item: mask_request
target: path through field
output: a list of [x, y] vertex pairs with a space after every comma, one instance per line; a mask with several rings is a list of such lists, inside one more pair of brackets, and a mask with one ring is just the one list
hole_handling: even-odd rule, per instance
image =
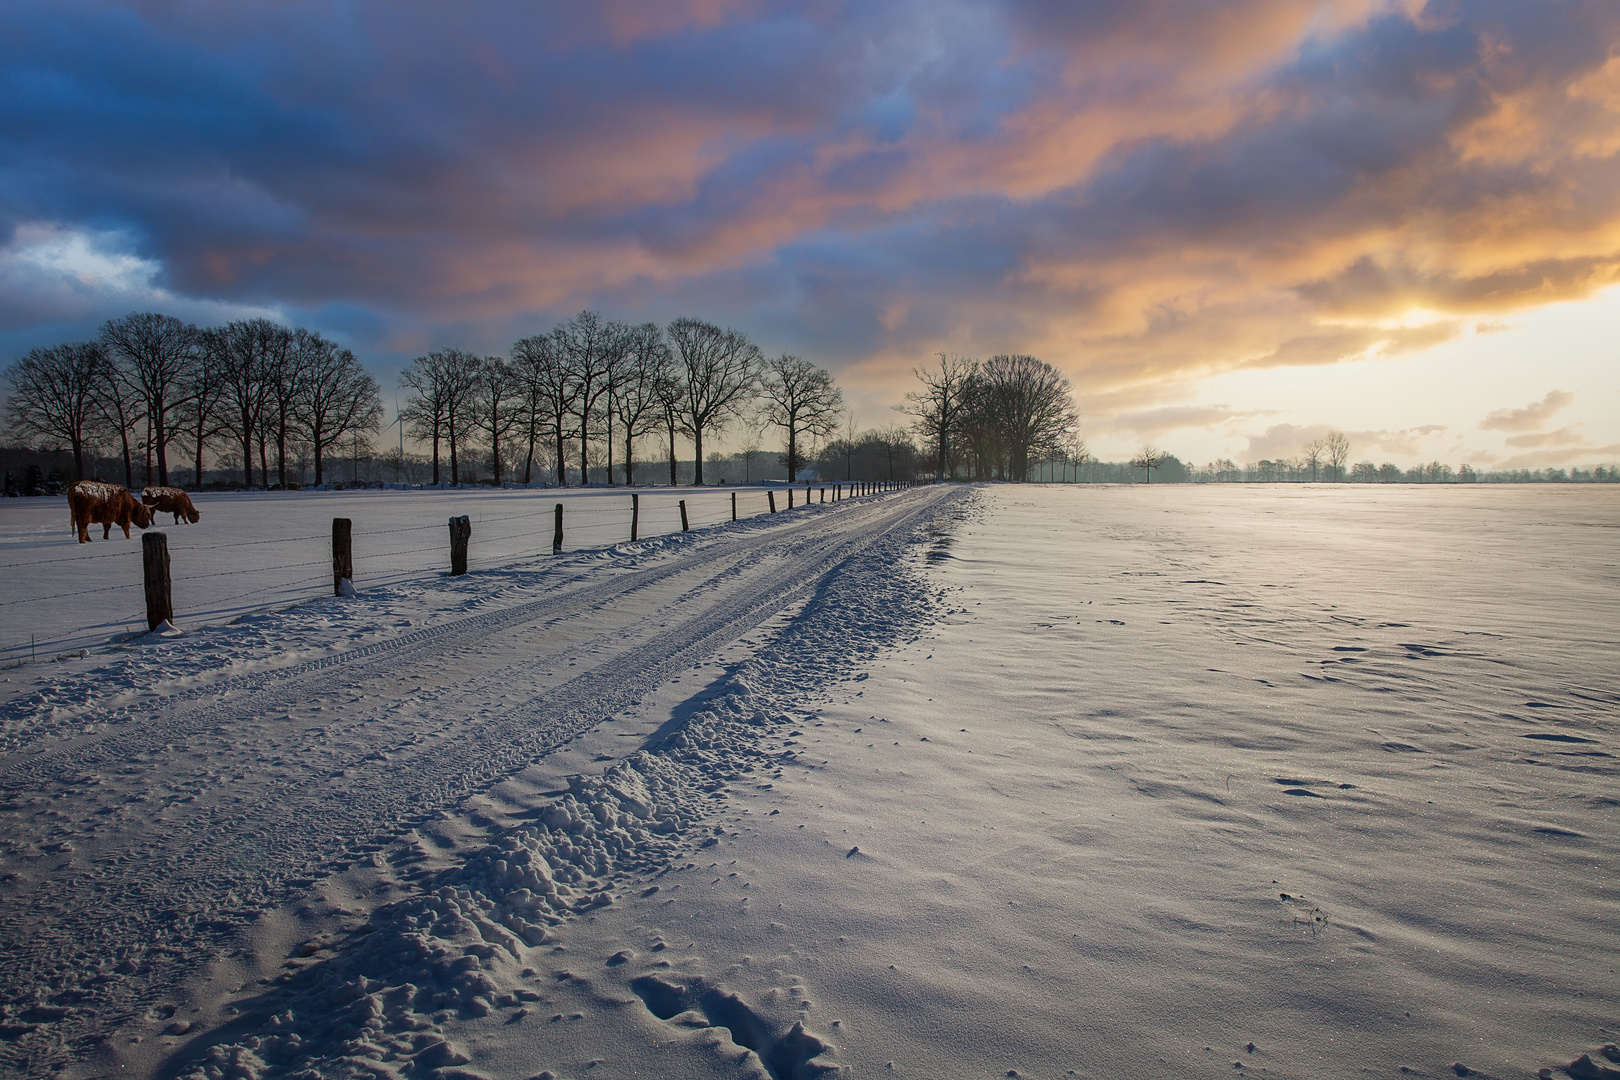
[[167, 1006], [253, 923], [325, 877], [386, 850], [407, 863], [414, 830], [634, 706], [642, 697], [799, 603], [875, 544], [891, 556], [919, 525], [956, 496], [946, 491], [922, 491], [746, 525], [698, 542], [668, 542], [661, 556], [591, 561], [514, 578], [474, 598], [470, 609], [314, 659], [230, 674], [197, 670], [198, 642], [157, 643], [77, 675], [80, 704], [62, 709], [53, 702], [73, 695], [72, 685], [8, 702], [12, 748], [0, 766], [6, 877], [0, 900], [0, 939], [7, 943], [0, 995], [7, 1004], [0, 1067], [19, 1075], [86, 1060], [115, 1031]]

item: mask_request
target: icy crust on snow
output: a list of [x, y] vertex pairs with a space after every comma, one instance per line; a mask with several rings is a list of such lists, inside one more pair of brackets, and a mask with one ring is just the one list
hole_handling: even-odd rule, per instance
[[[829, 579], [785, 632], [739, 667], [720, 694], [652, 749], [637, 752], [599, 777], [571, 776], [568, 791], [540, 810], [532, 824], [509, 829], [459, 866], [443, 871], [418, 895], [381, 907], [333, 959], [306, 968], [254, 1006], [272, 1013], [251, 1036], [213, 1046], [179, 1075], [184, 1080], [470, 1077], [467, 1054], [442, 1035], [443, 1024], [538, 998], [523, 982], [533, 950], [554, 940], [552, 930], [576, 915], [609, 905], [636, 874], [646, 881], [708, 841], [703, 835], [728, 782], [799, 764], [794, 748], [767, 749], [769, 735], [795, 720], [789, 713], [825, 689], [830, 667], [847, 673], [898, 640], [913, 637], [938, 608], [939, 596], [904, 562], [905, 549], [931, 536], [926, 520], [914, 531], [870, 547]], [[675, 1013], [731, 1030], [760, 1077], [815, 1077], [839, 1072], [832, 1044], [806, 1031], [801, 1021], [778, 1024], [707, 980], [648, 974], [634, 980], [637, 992], [659, 1018], [677, 1001]], [[935, 512], [963, 511], [966, 494]]]

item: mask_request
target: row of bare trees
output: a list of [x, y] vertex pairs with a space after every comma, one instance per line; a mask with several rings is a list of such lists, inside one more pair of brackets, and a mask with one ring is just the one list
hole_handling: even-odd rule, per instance
[[1084, 448], [1078, 437], [1078, 414], [1069, 380], [1049, 364], [1025, 354], [997, 355], [983, 361], [940, 353], [936, 365], [913, 370], [923, 386], [909, 393], [899, 410], [914, 417], [914, 427], [934, 457], [938, 476], [1026, 481], [1031, 463], [1063, 453], [1083, 454]]
[[254, 487], [256, 450], [259, 481], [268, 487], [272, 457], [279, 483], [285, 487], [289, 447], [295, 441], [312, 451], [316, 483], [321, 483], [326, 454], [342, 440], [377, 428], [382, 415], [378, 385], [350, 351], [312, 331], [285, 327], [265, 319], [244, 320], [213, 328], [200, 328], [168, 315], [146, 311], [107, 322], [94, 340], [35, 349], [6, 369], [8, 427], [13, 433], [71, 449], [76, 478], [86, 477], [86, 458], [103, 449], [121, 457], [126, 485], [135, 485], [139, 457], [143, 483], [170, 484], [172, 453], [191, 454], [194, 482], [200, 484], [209, 445], [222, 442], [239, 452], [244, 483]]
[[412, 437], [431, 449], [433, 483], [442, 481], [441, 462], [448, 464], [448, 482], [461, 482], [463, 453], [472, 445], [488, 452], [493, 482], [509, 474], [527, 484], [549, 459], [557, 484], [567, 484], [570, 458], [577, 461], [580, 482], [591, 482], [591, 447], [606, 449], [601, 478], [614, 484], [614, 461], [621, 463], [621, 482], [632, 484], [635, 442], [655, 433], [667, 438], [671, 485], [676, 482], [676, 439], [683, 436], [694, 443], [694, 483], [703, 484], [704, 444], [740, 418], [782, 429], [785, 443], [784, 461], [791, 477], [801, 467], [805, 440], [833, 432], [843, 409], [842, 396], [830, 373], [793, 354], [769, 358], [743, 332], [693, 318], [678, 318], [663, 328], [655, 323], [625, 324], [586, 310], [548, 331], [516, 341], [506, 357], [484, 357], [459, 349], [442, 349], [414, 359], [400, 379], [410, 395], [400, 417]]

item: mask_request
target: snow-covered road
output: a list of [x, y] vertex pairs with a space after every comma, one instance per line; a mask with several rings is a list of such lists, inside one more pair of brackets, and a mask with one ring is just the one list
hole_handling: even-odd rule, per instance
[[[958, 493], [927, 490], [837, 504], [521, 570], [364, 591], [357, 600], [333, 598], [172, 641], [152, 638], [113, 660], [74, 662], [3, 706], [8, 751], [0, 766], [5, 878], [0, 900], [0, 936], [9, 951], [0, 978], [6, 1013], [0, 1067], [20, 1075], [107, 1054], [107, 1036], [171, 1001], [239, 943], [245, 927], [306, 892], [316, 880], [363, 863], [399, 866], [425, 859], [415, 830], [629, 709], [642, 698], [805, 599], [863, 557], [893, 560], [920, 526]], [[593, 865], [580, 897], [548, 902], [560, 911], [605, 901], [618, 876], [647, 864], [670, 845], [624, 842], [616, 862]], [[680, 815], [671, 809], [661, 834], [678, 834]], [[547, 921], [530, 911], [535, 941]]]
[[465, 578], [410, 576], [334, 598], [0, 674], [1, 1073], [223, 1080], [603, 1080], [636, 1077], [797, 1080], [833, 1073], [904, 1078], [1219, 1076], [1597, 1077], [1620, 1065], [1614, 879], [1620, 867], [1619, 490], [1597, 487], [1072, 487], [992, 485], [856, 500], [651, 541], [485, 568]]

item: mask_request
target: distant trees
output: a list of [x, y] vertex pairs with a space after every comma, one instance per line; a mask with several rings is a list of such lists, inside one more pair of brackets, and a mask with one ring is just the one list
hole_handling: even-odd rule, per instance
[[912, 391], [897, 409], [915, 417], [914, 428], [935, 456], [938, 477], [954, 476], [963, 464], [973, 479], [1000, 478], [1027, 481], [1031, 462], [1051, 458], [1076, 441], [1078, 418], [1069, 381], [1052, 366], [1025, 354], [999, 354], [983, 362], [941, 353], [936, 366], [914, 369], [922, 389]]
[[850, 481], [913, 480], [927, 461], [905, 427], [893, 425], [864, 433], [847, 432], [844, 436], [825, 443], [820, 449], [816, 463], [818, 471], [825, 477]]
[[937, 355], [938, 365], [914, 368], [912, 372], [922, 385], [920, 389], [908, 392], [902, 404], [895, 406], [897, 410], [914, 417], [914, 428], [934, 457], [936, 477], [942, 480], [956, 474], [955, 438], [964, 428], [963, 415], [966, 411], [969, 388], [978, 371], [978, 361], [966, 357], [950, 356], [942, 352]]
[[26, 357], [12, 365], [5, 374], [10, 387], [6, 411], [8, 426], [14, 433], [71, 449], [75, 479], [85, 478], [86, 449], [96, 440], [98, 422], [101, 418], [100, 387], [111, 377], [105, 352], [98, 341], [32, 349]]
[[1350, 458], [1351, 446], [1349, 440], [1342, 432], [1332, 431], [1323, 439], [1323, 450], [1332, 480], [1341, 481], [1345, 478], [1345, 468]]
[[1151, 483], [1151, 473], [1163, 464], [1167, 456], [1164, 452], [1151, 444], [1143, 444], [1129, 464], [1135, 468], [1140, 468], [1144, 470], [1147, 483]]
[[802, 464], [800, 440], [805, 435], [823, 438], [835, 431], [843, 408], [842, 394], [829, 372], [798, 356], [785, 354], [766, 362], [760, 394], [763, 400], [762, 418], [768, 424], [782, 429], [786, 442], [783, 462], [790, 480], [797, 476]]

